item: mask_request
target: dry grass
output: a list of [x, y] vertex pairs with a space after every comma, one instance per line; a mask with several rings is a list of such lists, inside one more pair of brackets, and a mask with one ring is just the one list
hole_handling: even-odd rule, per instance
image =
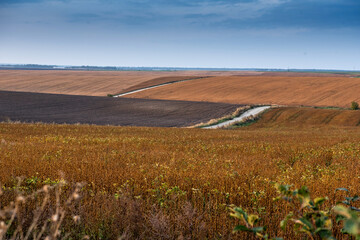
[[[267, 225], [270, 236], [282, 236], [286, 239], [301, 238], [292, 233], [289, 229], [284, 233], [279, 230], [279, 222], [289, 210], [280, 203], [275, 203], [272, 199], [278, 195], [270, 182], [294, 184], [296, 188], [306, 184], [315, 196], [329, 196], [329, 205], [343, 199], [333, 191], [339, 187], [347, 187], [354, 194], [359, 194], [360, 184], [360, 129], [352, 127], [315, 127], [298, 129], [294, 128], [245, 128], [235, 131], [219, 130], [114, 127], [59, 125], [13, 124], [3, 123], [0, 127], [0, 181], [6, 187], [1, 201], [4, 206], [13, 194], [11, 187], [16, 176], [23, 176], [27, 179], [38, 179], [27, 186], [36, 189], [40, 188], [46, 181], [56, 181], [59, 177], [59, 171], [63, 172], [69, 183], [86, 182], [87, 184], [82, 190], [81, 204], [76, 213], [82, 218], [81, 225], [72, 226], [71, 220], [65, 221], [62, 231], [71, 231], [77, 239], [88, 234], [93, 239], [113, 239], [121, 236], [125, 239], [192, 239], [196, 238], [221, 239], [237, 238], [250, 240], [251, 236], [244, 233], [233, 235], [231, 231], [236, 222], [229, 217], [228, 205], [234, 204], [263, 217], [259, 225]], [[340, 239], [339, 228], [333, 233]]]
[[231, 114], [229, 114], [220, 118], [212, 119], [207, 122], [203, 123], [201, 123], [188, 127], [189, 128], [196, 128], [213, 125], [223, 121], [229, 120], [239, 116], [241, 114], [246, 111], [251, 107], [249, 106], [243, 106], [238, 108]]
[[[23, 240], [31, 239], [36, 240], [44, 239], [48, 240], [55, 239], [67, 239], [71, 235], [71, 231], [63, 232], [63, 224], [66, 218], [71, 219], [76, 224], [80, 223], [80, 216], [74, 214], [73, 210], [75, 203], [80, 197], [79, 193], [83, 185], [77, 183], [72, 191], [66, 191], [71, 193], [67, 197], [63, 193], [63, 189], [66, 182], [62, 180], [51, 186], [46, 184], [38, 190], [30, 188], [21, 183], [21, 179], [18, 179], [17, 185], [12, 188], [0, 186], [0, 191], [1, 203], [9, 204], [5, 206], [0, 205], [0, 239]], [[85, 234], [84, 238], [88, 237]]]
[[360, 79], [347, 76], [322, 75], [304, 76], [293, 74], [288, 76], [283, 74], [274, 75], [242, 76], [220, 76], [178, 83], [166, 86], [132, 94], [126, 97], [176, 100], [220, 102], [239, 104], [269, 104], [292, 105], [319, 106], [330, 106], [349, 107], [352, 101], [359, 101]]

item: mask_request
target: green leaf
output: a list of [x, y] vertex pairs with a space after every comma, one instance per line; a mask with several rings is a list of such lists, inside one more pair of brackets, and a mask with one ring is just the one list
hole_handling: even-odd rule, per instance
[[328, 200], [328, 198], [327, 197], [323, 198], [325, 197], [318, 197], [320, 198], [315, 198], [314, 201], [315, 206], [318, 207], [324, 203], [324, 202]]
[[309, 229], [307, 230], [312, 230], [313, 228], [313, 226], [310, 221], [304, 218], [300, 218], [299, 221], [303, 223], [303, 226], [305, 226]]
[[322, 239], [330, 239], [332, 237], [332, 233], [329, 229], [319, 228], [317, 229], [316, 229], [315, 233], [317, 233], [321, 238]]
[[352, 200], [354, 202], [358, 200], [360, 200], [360, 197], [357, 195], [355, 195]]
[[275, 184], [275, 186], [280, 192], [281, 193], [285, 195], [291, 195], [290, 187], [291, 189], [292, 185], [283, 185]]
[[280, 222], [280, 226], [282, 230], [285, 230], [288, 220], [286, 219], [285, 219]]
[[336, 221], [337, 223], [346, 219], [344, 216], [340, 215], [336, 215]]
[[255, 227], [251, 229], [254, 233], [262, 232], [266, 229], [263, 227]]
[[243, 225], [237, 225], [233, 230], [233, 232], [241, 231], [250, 232], [254, 232], [252, 230]]
[[283, 229], [281, 230], [285, 230], [287, 223], [289, 220], [293, 215], [293, 213], [291, 212], [284, 218], [286, 219], [283, 219], [280, 223], [280, 227]]
[[309, 190], [306, 186], [302, 186], [298, 191], [297, 193], [299, 197], [299, 199], [302, 205], [301, 208], [303, 208], [307, 206], [309, 206], [310, 200], [310, 194]]
[[335, 213], [344, 217], [348, 219], [350, 219], [352, 216], [351, 211], [347, 208], [343, 206], [339, 205], [338, 205], [336, 206], [335, 206], [333, 210], [334, 210]]
[[232, 213], [230, 215], [241, 220], [247, 221], [245, 222], [248, 223], [248, 216], [246, 212], [241, 208], [240, 207], [236, 207], [231, 209], [232, 211]]
[[355, 211], [360, 212], [360, 209], [355, 207], [350, 207], [350, 209]]
[[248, 218], [248, 222], [252, 227], [254, 225], [259, 218], [259, 216], [255, 215], [249, 215]]
[[349, 192], [349, 190], [345, 188], [337, 188], [335, 191], [335, 192], [340, 191], [344, 191]]
[[343, 226], [344, 231], [352, 235], [360, 235], [360, 222], [355, 220], [356, 219], [348, 219], [350, 220], [346, 220], [344, 224], [344, 228]]

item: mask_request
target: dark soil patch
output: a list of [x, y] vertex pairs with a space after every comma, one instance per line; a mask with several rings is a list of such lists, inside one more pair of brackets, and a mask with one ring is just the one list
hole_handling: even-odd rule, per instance
[[76, 123], [86, 124], [109, 125], [134, 126], [169, 127], [180, 127], [193, 125], [226, 115], [235, 111], [241, 105], [203, 102], [175, 101], [144, 99], [117, 98], [84, 96], [19, 92], [4, 91], [0, 91], [0, 121], [4, 121], [8, 120], [26, 122], [63, 123], [73, 124]]

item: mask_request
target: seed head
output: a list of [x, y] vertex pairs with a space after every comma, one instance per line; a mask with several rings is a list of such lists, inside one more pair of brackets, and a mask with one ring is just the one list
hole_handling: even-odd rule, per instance
[[59, 217], [58, 214], [54, 214], [51, 218], [51, 219], [53, 222], [57, 222]]
[[74, 218], [73, 219], [75, 223], [79, 223], [80, 221], [80, 216], [76, 215], [72, 217]]
[[74, 200], [75, 199], [76, 200], [80, 197], [78, 193], [74, 192], [72, 196]]
[[0, 224], [0, 229], [6, 228], [6, 225], [4, 221], [1, 221]]
[[47, 193], [49, 189], [49, 186], [48, 185], [44, 185], [42, 191], [43, 189], [43, 192]]
[[24, 197], [20, 195], [20, 197], [19, 195], [16, 199], [17, 202], [25, 202], [25, 198]]

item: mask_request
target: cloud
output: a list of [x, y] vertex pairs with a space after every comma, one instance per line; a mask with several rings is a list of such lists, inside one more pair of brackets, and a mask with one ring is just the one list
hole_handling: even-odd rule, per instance
[[130, 28], [163, 29], [169, 28], [208, 29], [253, 29], [259, 28], [263, 29], [292, 28], [339, 28], [343, 27], [360, 28], [360, 2], [356, 0], [304, 0], [300, 1], [294, 0], [191, 0], [123, 0], [119, 1], [115, 0], [0, 0], [1, 5], [5, 3], [5, 7], [0, 8], [0, 13], [2, 19], [15, 22], [32, 23], [65, 24], [92, 24], [93, 26], [115, 28], [126, 27]]
[[166, 16], [175, 16], [179, 17], [187, 15], [208, 16], [216, 16], [222, 18], [232, 18], [243, 19], [259, 17], [263, 14], [268, 10], [278, 6], [289, 1], [287, 0], [258, 0], [254, 1], [192, 1], [192, 3], [185, 3], [182, 1], [176, 1], [171, 3], [165, 4], [165, 8], [158, 5], [156, 5], [152, 10], [154, 13], [159, 14]]

